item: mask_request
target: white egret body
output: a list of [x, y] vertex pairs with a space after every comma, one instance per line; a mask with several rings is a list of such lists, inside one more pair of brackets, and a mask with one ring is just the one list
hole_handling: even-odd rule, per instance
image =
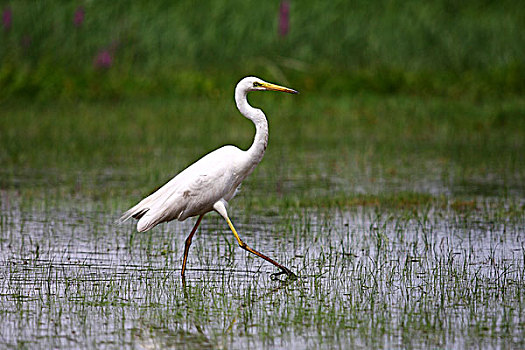
[[254, 169], [262, 159], [268, 142], [268, 125], [266, 117], [262, 110], [250, 106], [247, 100], [247, 93], [251, 91], [264, 91], [269, 90], [286, 92], [296, 94], [295, 90], [269, 83], [255, 77], [246, 77], [237, 84], [235, 91], [235, 99], [237, 107], [241, 113], [255, 124], [256, 132], [253, 143], [249, 149], [245, 151], [230, 145], [222, 147], [206, 155], [185, 169], [163, 186], [123, 214], [119, 221], [123, 222], [132, 217], [139, 220], [137, 224], [137, 231], [142, 232], [147, 231], [158, 224], [176, 219], [182, 221], [190, 217], [198, 216], [197, 221], [186, 241], [181, 274], [184, 278], [187, 257], [192, 238], [196, 231], [204, 214], [213, 210], [217, 212], [225, 219], [241, 247], [279, 267], [281, 271], [289, 276], [295, 276], [289, 269], [249, 247], [241, 240], [229, 218], [226, 209], [228, 201], [233, 198], [238, 187], [241, 183]]

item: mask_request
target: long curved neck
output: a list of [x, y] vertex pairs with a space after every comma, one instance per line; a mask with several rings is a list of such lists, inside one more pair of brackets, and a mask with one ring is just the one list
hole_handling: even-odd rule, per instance
[[237, 107], [241, 113], [255, 124], [256, 132], [253, 143], [247, 151], [250, 159], [254, 166], [260, 162], [264, 155], [268, 141], [268, 125], [267, 120], [262, 110], [250, 106], [247, 100], [247, 92], [240, 89], [235, 89], [235, 99]]

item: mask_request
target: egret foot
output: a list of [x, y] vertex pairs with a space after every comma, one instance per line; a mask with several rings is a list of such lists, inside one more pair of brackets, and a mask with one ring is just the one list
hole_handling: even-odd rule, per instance
[[280, 276], [284, 274], [286, 275], [286, 280], [294, 280], [298, 279], [298, 276], [292, 272], [292, 271], [287, 268], [283, 266], [281, 267], [281, 271], [276, 273], [271, 274], [270, 277], [273, 280], [280, 280], [279, 277]]

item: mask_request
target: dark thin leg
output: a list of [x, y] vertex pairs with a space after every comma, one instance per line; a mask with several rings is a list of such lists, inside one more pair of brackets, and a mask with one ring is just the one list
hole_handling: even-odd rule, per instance
[[191, 232], [187, 238], [185, 242], [185, 247], [183, 261], [181, 273], [181, 275], [184, 279], [185, 270], [186, 268], [186, 264], [190, 246], [192, 241], [192, 238], [196, 231], [204, 215], [205, 214], [201, 215], [200, 215], [198, 219]]
[[284, 266], [278, 263], [274, 260], [255, 250], [250, 247], [245, 243], [241, 239], [235, 229], [228, 217], [226, 220], [235, 237], [237, 240], [240, 247], [260, 257], [269, 262], [280, 269], [281, 269], [281, 273], [271, 275], [275, 277], [279, 275], [284, 274], [292, 278], [297, 278], [297, 276], [290, 270]]

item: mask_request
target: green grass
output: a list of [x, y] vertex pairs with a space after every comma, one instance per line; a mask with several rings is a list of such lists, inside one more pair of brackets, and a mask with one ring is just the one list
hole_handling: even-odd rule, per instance
[[[2, 33], [0, 77], [0, 283], [0, 347], [21, 348], [432, 348], [524, 348], [524, 325], [525, 129], [523, 7], [513, 2], [352, 2], [291, 2], [291, 33], [284, 39], [276, 35], [278, 3], [245, 1], [192, 3], [86, 2], [84, 25], [75, 29], [72, 16], [78, 4], [19, 2], [10, 2], [14, 24]], [[179, 278], [183, 242], [194, 222], [164, 224], [145, 234], [136, 233], [132, 225], [114, 226], [119, 214], [202, 155], [226, 143], [247, 149], [255, 130], [235, 109], [232, 90], [240, 77], [253, 75], [300, 90], [301, 94], [251, 93], [250, 102], [266, 111], [271, 129], [266, 156], [232, 201], [228, 212], [244, 241], [292, 269], [301, 278], [291, 284], [272, 280], [273, 267], [240, 249], [222, 219], [213, 213], [205, 218], [191, 248], [185, 286]], [[107, 71], [93, 68], [93, 57], [103, 49], [114, 49], [114, 63]]]
[[219, 348], [331, 347], [414, 348], [472, 346], [481, 342], [490, 347], [523, 347], [524, 227], [523, 99], [517, 97], [479, 102], [441, 97], [360, 94], [355, 96], [252, 94], [251, 103], [265, 109], [271, 123], [268, 152], [256, 171], [245, 181], [239, 195], [231, 202], [230, 214], [243, 240], [293, 269], [301, 278], [293, 284], [271, 282], [272, 268], [241, 250], [218, 215], [207, 215], [190, 252], [187, 287], [182, 286], [179, 275], [183, 241], [193, 222], [165, 224], [146, 234], [136, 234], [130, 225], [119, 227], [112, 225], [120, 213], [199, 156], [227, 142], [247, 148], [253, 136], [253, 126], [235, 111], [230, 89], [213, 98], [168, 96], [151, 99], [27, 104], [24, 100], [11, 100], [0, 107], [8, 116], [0, 119], [1, 147], [0, 275], [4, 281], [0, 290], [2, 345], [9, 347], [109, 347], [130, 348], [155, 344], [160, 347]]
[[378, 94], [336, 95], [305, 93], [295, 96], [266, 93], [252, 94], [251, 103], [264, 109], [271, 123], [268, 152], [256, 171], [245, 181], [239, 195], [231, 203], [229, 212], [243, 240], [293, 269], [301, 278], [292, 284], [271, 281], [272, 267], [241, 250], [218, 215], [207, 215], [190, 251], [188, 282], [185, 287], [179, 278], [183, 241], [194, 222], [164, 224], [146, 234], [136, 234], [132, 225], [116, 226], [112, 224], [120, 213], [202, 154], [227, 142], [247, 148], [253, 137], [253, 126], [235, 111], [230, 88], [213, 97], [179, 96], [92, 101], [32, 103], [16, 98], [0, 105], [7, 117], [0, 119], [1, 200], [0, 229], [0, 310], [3, 347], [109, 347], [130, 348], [141, 346], [204, 348], [269, 348], [282, 347], [345, 348], [349, 347], [388, 348], [469, 347], [481, 343], [488, 347], [523, 347], [524, 243], [524, 103], [521, 97], [475, 101], [469, 98]]
[[[149, 234], [136, 234], [129, 238], [129, 228], [116, 228], [109, 225], [112, 216], [83, 206], [67, 209], [48, 206], [43, 210], [17, 212], [18, 204], [11, 199], [12, 211], [2, 210], [2, 269], [3, 279], [0, 297], [4, 346], [101, 347], [133, 347], [153, 343], [163, 347], [184, 345], [190, 348], [273, 347], [291, 346], [323, 348], [346, 347], [408, 347], [412, 348], [474, 346], [482, 342], [489, 347], [523, 347], [523, 250], [521, 232], [525, 218], [493, 218], [493, 207], [480, 207], [468, 213], [438, 207], [429, 212], [422, 210], [380, 210], [359, 207], [330, 210], [285, 211], [276, 219], [234, 211], [239, 229], [246, 240], [265, 249], [295, 270], [301, 278], [290, 284], [270, 281], [272, 268], [239, 250], [221, 219], [213, 216], [207, 219], [191, 250], [187, 285], [181, 283], [179, 273], [183, 237], [191, 227], [191, 223], [163, 226]], [[32, 228], [19, 227], [21, 222]]]
[[[259, 201], [260, 194], [278, 204], [298, 202], [313, 205], [352, 203], [363, 194], [375, 196], [400, 192], [418, 192], [439, 196], [440, 190], [432, 192], [432, 182], [438, 187], [447, 186], [460, 194], [462, 186], [492, 184], [483, 188], [504, 193], [520, 193], [524, 176], [524, 158], [525, 102], [517, 97], [473, 103], [469, 100], [401, 95], [389, 96], [362, 94], [354, 96], [332, 96], [307, 94], [292, 96], [265, 93], [251, 96], [252, 103], [265, 109], [270, 121], [270, 139], [267, 154], [255, 173], [247, 181], [247, 187]], [[160, 98], [94, 102], [64, 102], [28, 105], [16, 100], [2, 105], [2, 110], [9, 112], [0, 120], [1, 138], [2, 187], [18, 186], [24, 190], [37, 191], [39, 182], [46, 181], [74, 196], [98, 197], [147, 193], [205, 153], [227, 143], [247, 149], [253, 138], [253, 126], [235, 110], [230, 88], [214, 98], [180, 97], [167, 96]], [[393, 189], [388, 185], [395, 182], [398, 187]]]
[[[313, 90], [317, 85], [332, 91], [415, 92], [456, 96], [468, 93], [478, 96], [521, 94], [525, 91], [525, 43], [523, 37], [525, 13], [522, 6], [510, 0], [493, 3], [469, 1], [458, 4], [445, 0], [426, 3], [415, 1], [335, 1], [324, 4], [313, 1], [292, 2], [290, 12], [290, 33], [285, 39], [278, 36], [278, 2], [237, 1], [221, 3], [207, 1], [196, 4], [187, 1], [173, 2], [159, 2], [154, 6], [145, 1], [102, 3], [84, 2], [85, 19], [80, 27], [75, 27], [73, 19], [78, 3], [66, 3], [19, 1], [7, 4], [12, 13], [12, 26], [1, 33], [4, 50], [0, 51], [0, 85], [3, 99], [13, 96], [25, 96], [42, 100], [147, 95], [170, 93], [210, 93], [231, 86], [230, 76], [253, 74], [271, 76], [278, 80], [296, 80], [306, 90]], [[106, 49], [113, 55], [113, 65], [105, 71], [93, 67], [96, 55]]]

